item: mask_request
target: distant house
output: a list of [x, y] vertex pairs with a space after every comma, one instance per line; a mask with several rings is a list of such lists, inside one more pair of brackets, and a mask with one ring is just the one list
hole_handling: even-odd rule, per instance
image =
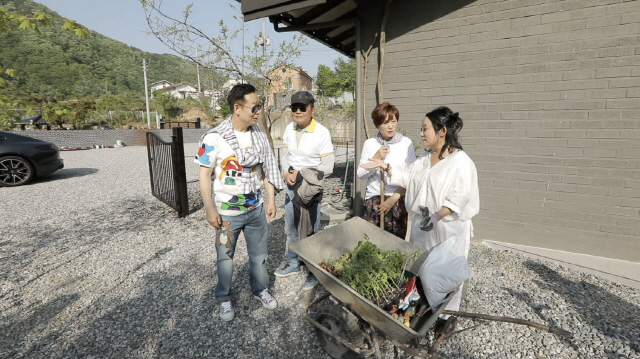
[[14, 125], [18, 125], [22, 131], [25, 131], [28, 125], [32, 128], [39, 129], [46, 128], [44, 129], [50, 130], [51, 128], [48, 122], [43, 118], [41, 114], [36, 115], [27, 117], [23, 117], [20, 121], [14, 121]]
[[221, 110], [219, 103], [220, 100], [226, 98], [229, 91], [232, 87], [241, 82], [238, 80], [230, 79], [222, 85], [222, 89], [218, 90], [207, 90], [203, 91], [204, 98], [210, 98], [211, 102], [210, 106], [212, 110], [218, 111]]
[[151, 94], [151, 97], [153, 97], [153, 92], [172, 86], [174, 84], [166, 80], [161, 80], [152, 83], [149, 85], [149, 89]]
[[231, 88], [237, 84], [241, 83], [241, 81], [239, 80], [233, 79], [229, 79], [229, 80], [224, 83], [226, 84], [223, 84], [222, 88], [224, 92], [228, 92]]
[[210, 106], [212, 109], [217, 111], [221, 109], [218, 103], [219, 100], [225, 98], [232, 87], [240, 82], [239, 80], [231, 79], [222, 85], [222, 89], [210, 90], [199, 92], [196, 86], [188, 82], [183, 82], [178, 84], [174, 84], [165, 80], [155, 82], [149, 85], [149, 89], [151, 93], [151, 98], [153, 98], [153, 92], [166, 92], [177, 98], [181, 99], [192, 98], [197, 99], [200, 95], [211, 99]]
[[313, 79], [300, 67], [290, 68], [282, 66], [272, 72], [271, 77], [273, 79], [270, 94], [271, 94], [267, 102], [267, 107], [274, 107], [278, 109], [290, 104], [291, 95], [297, 91], [303, 90], [312, 91]]
[[194, 98], [198, 98], [199, 94], [200, 94], [196, 86], [188, 82], [183, 82], [178, 84], [174, 84], [170, 82], [165, 80], [160, 80], [162, 81], [155, 82], [150, 85], [151, 98], [153, 98], [153, 92], [166, 92], [175, 97], [181, 99], [186, 99], [187, 97]]

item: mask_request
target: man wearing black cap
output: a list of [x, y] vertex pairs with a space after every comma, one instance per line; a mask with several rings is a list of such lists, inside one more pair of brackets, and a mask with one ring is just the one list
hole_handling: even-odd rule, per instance
[[[306, 169], [311, 169], [317, 172], [320, 178], [326, 177], [332, 173], [335, 160], [333, 147], [329, 130], [324, 126], [313, 119], [315, 99], [309, 91], [298, 91], [292, 96], [291, 107], [293, 122], [288, 125], [284, 131], [283, 140], [284, 153], [281, 157], [281, 164], [285, 181], [287, 185], [287, 192], [285, 202], [285, 229], [288, 244], [297, 243], [301, 238], [296, 221], [300, 216], [300, 208], [296, 208], [293, 203], [295, 195], [294, 188], [298, 187], [303, 179], [299, 171]], [[294, 252], [288, 249], [288, 264], [284, 268], [276, 270], [275, 275], [279, 277], [286, 277], [300, 272], [300, 265], [298, 257]], [[313, 226], [313, 233], [318, 233], [320, 222], [320, 210], [322, 193], [315, 197], [316, 204], [308, 213], [315, 218], [308, 218]], [[302, 288], [302, 290], [311, 290], [318, 280], [310, 272]]]

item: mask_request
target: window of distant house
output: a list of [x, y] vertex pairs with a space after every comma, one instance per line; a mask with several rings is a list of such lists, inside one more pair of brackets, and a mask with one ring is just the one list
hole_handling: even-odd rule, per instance
[[288, 82], [284, 84], [285, 89], [292, 89], [293, 87], [293, 85], [291, 81]]

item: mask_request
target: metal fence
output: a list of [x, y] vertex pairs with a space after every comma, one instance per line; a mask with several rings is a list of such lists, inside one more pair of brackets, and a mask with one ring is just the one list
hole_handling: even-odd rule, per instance
[[151, 132], [146, 132], [149, 168], [152, 194], [157, 198], [178, 212], [179, 217], [183, 217], [189, 214], [189, 208], [187, 190], [183, 136], [181, 127], [174, 127], [172, 130], [172, 142], [163, 141], [159, 136]]

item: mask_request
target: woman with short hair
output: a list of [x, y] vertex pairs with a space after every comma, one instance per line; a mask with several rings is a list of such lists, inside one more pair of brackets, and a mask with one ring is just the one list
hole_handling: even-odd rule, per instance
[[[416, 160], [413, 142], [408, 138], [397, 132], [399, 112], [395, 106], [385, 102], [375, 107], [371, 115], [374, 124], [379, 131], [376, 136], [365, 141], [360, 158], [360, 165], [369, 163], [373, 160], [379, 160], [395, 169], [401, 173], [405, 168]], [[381, 183], [383, 171], [378, 167], [366, 168], [359, 166], [357, 172], [358, 178], [367, 180], [363, 218], [376, 226], [380, 225], [380, 216], [384, 213], [384, 229], [404, 240], [407, 229], [407, 213], [404, 202], [404, 198], [397, 196], [390, 198], [397, 190], [399, 186], [385, 185], [384, 199], [381, 198]]]

